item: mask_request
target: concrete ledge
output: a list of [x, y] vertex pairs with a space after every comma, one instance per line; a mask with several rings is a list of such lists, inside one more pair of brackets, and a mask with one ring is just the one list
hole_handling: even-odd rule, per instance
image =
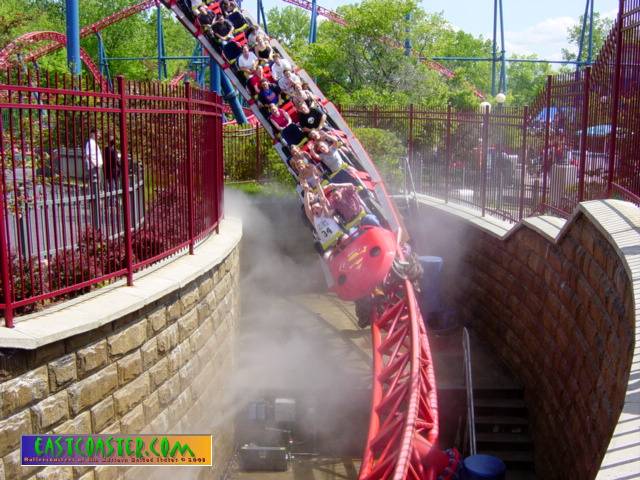
[[212, 269], [223, 261], [239, 243], [242, 235], [242, 225], [239, 219], [227, 218], [221, 222], [220, 233], [209, 237], [196, 248], [194, 255], [185, 255], [175, 258], [149, 273], [145, 270], [134, 277], [134, 286], [128, 287], [123, 285], [94, 291], [92, 294], [61, 305], [54, 310], [46, 310], [17, 320], [15, 328], [0, 328], [0, 348], [35, 349], [66, 338], [95, 329], [138, 310], [170, 293], [183, 287]]
[[420, 203], [467, 220], [468, 222], [477, 226], [493, 236], [502, 239], [515, 227], [515, 224], [494, 217], [488, 216], [482, 217], [479, 211], [476, 209], [451, 202], [447, 203], [440, 199], [421, 194], [416, 194], [416, 198]]

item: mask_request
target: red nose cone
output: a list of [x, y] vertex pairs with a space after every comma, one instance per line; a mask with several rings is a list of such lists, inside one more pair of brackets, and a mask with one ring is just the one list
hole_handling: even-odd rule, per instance
[[343, 249], [333, 255], [329, 261], [329, 267], [335, 283], [333, 289], [341, 299], [350, 301], [359, 299], [367, 295], [384, 280], [390, 269], [396, 254], [396, 239], [393, 232], [379, 227], [365, 227], [360, 233], [347, 243]]

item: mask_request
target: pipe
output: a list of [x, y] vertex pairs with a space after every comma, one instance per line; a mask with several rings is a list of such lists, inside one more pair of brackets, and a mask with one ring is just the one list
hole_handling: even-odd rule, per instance
[[209, 57], [210, 81], [210, 90], [220, 95], [221, 93], [221, 74], [219, 66], [212, 56]]
[[223, 97], [226, 102], [231, 106], [234, 116], [238, 124], [244, 124], [248, 123], [247, 119], [241, 106], [239, 101], [237, 92], [234, 89], [226, 75], [221, 75], [221, 82]]

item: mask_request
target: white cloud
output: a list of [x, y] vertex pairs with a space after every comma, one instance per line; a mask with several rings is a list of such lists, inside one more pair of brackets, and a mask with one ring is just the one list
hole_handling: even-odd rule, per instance
[[506, 49], [509, 55], [513, 55], [538, 54], [539, 57], [552, 60], [558, 60], [562, 59], [561, 48], [568, 48], [567, 35], [568, 29], [576, 24], [578, 19], [567, 16], [561, 17], [556, 17], [548, 18], [525, 29], [520, 31], [505, 31], [505, 37]]

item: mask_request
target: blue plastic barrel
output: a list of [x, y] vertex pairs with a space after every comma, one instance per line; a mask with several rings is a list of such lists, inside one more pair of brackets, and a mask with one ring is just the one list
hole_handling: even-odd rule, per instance
[[464, 480], [504, 480], [505, 477], [506, 467], [503, 461], [496, 457], [488, 455], [478, 454], [463, 459], [462, 478]]

